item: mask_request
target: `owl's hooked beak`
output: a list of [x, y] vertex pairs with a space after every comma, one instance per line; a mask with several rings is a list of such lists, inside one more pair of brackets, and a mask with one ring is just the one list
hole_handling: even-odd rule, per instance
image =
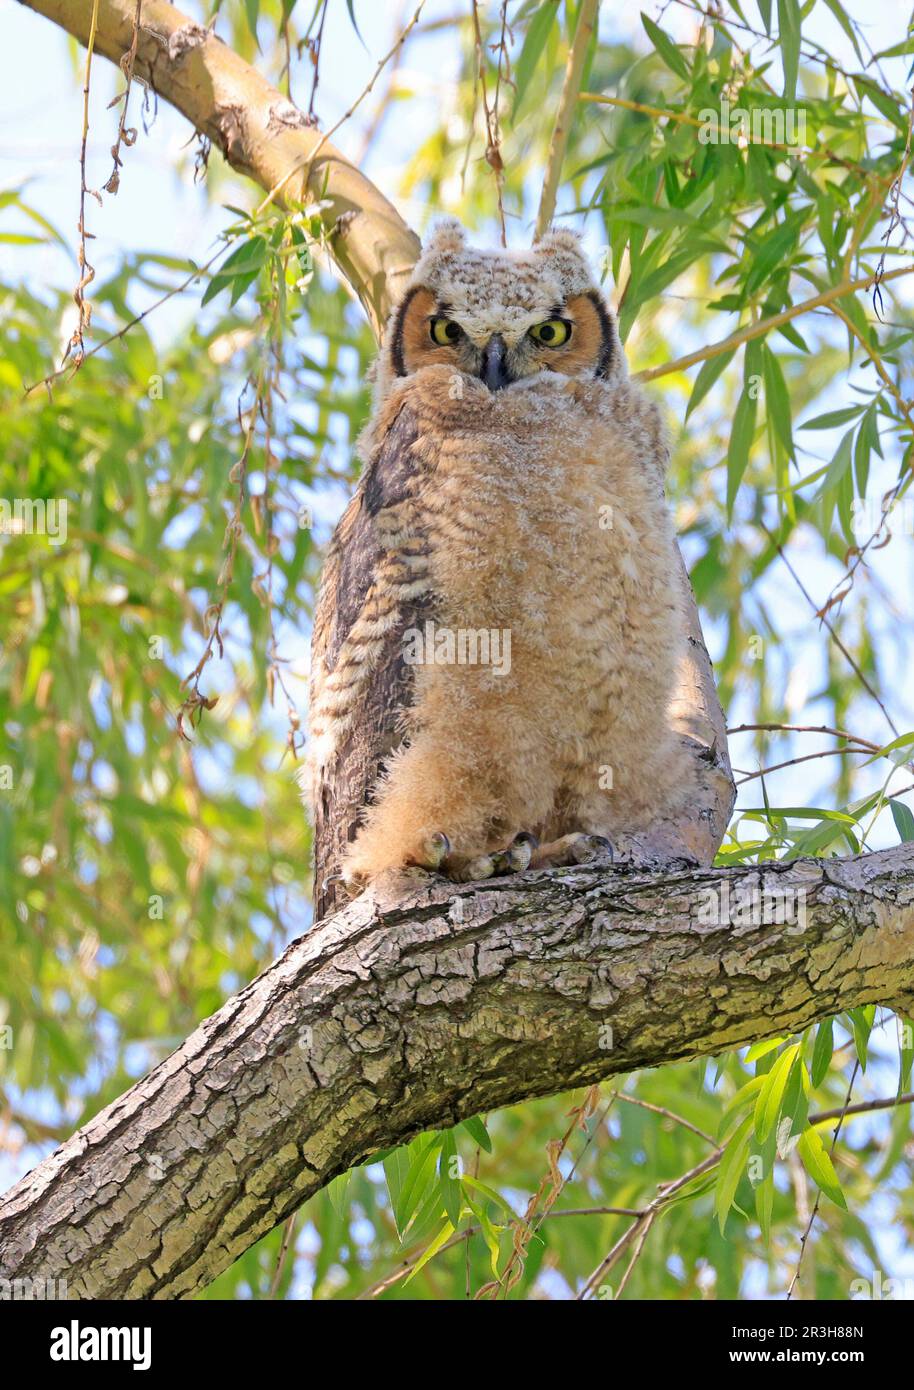
[[506, 360], [507, 348], [504, 337], [497, 333], [491, 337], [483, 350], [479, 376], [491, 392], [509, 386], [514, 379], [508, 369]]

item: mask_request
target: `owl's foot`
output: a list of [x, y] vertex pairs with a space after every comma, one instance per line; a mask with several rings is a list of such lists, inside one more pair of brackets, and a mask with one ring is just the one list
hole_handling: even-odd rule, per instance
[[536, 868], [557, 867], [601, 861], [612, 863], [614, 858], [612, 845], [606, 837], [582, 832], [575, 832], [539, 847], [532, 856], [531, 867]]
[[342, 870], [328, 879], [328, 883], [339, 881], [350, 898], [357, 896], [384, 873], [399, 873], [402, 878], [423, 880], [430, 874], [439, 871], [450, 853], [450, 841], [443, 832], [436, 832], [419, 840], [412, 851], [405, 854], [399, 862], [374, 865], [363, 856], [351, 855], [344, 863]]
[[407, 861], [409, 865], [433, 871], [438, 870], [449, 854], [451, 848], [449, 838], [442, 832], [437, 832], [424, 839], [418, 852]]
[[524, 831], [517, 834], [505, 849], [473, 857], [452, 856], [445, 865], [445, 871], [452, 880], [458, 882], [476, 882], [495, 876], [521, 872], [530, 866], [538, 843], [537, 838], [529, 832]]

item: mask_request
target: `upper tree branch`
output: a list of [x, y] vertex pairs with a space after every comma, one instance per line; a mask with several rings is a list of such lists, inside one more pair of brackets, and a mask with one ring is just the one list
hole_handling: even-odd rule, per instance
[[[201, 1288], [337, 1174], [424, 1129], [636, 1069], [721, 1051], [875, 1001], [909, 1011], [914, 997], [914, 847], [904, 846], [851, 860], [807, 860], [660, 876], [586, 867], [525, 875], [475, 886], [438, 885], [399, 903], [360, 900], [295, 943], [259, 978], [198, 1028], [182, 1047], [24, 1178], [0, 1203], [0, 1277], [66, 1279], [70, 1297], [183, 1297]], [[786, 925], [702, 924], [701, 907], [725, 880], [732, 894], [805, 892], [805, 926], [792, 912]]]
[[[377, 335], [418, 254], [419, 241], [384, 195], [317, 130], [307, 124], [306, 116], [252, 67], [214, 35], [164, 0], [144, 0], [134, 71], [219, 146], [231, 166], [269, 191], [281, 184], [301, 200], [324, 198], [331, 204], [324, 217], [336, 228], [331, 251], [340, 269], [358, 295]], [[94, 48], [115, 63], [132, 47], [136, 0], [100, 0]], [[85, 43], [89, 37], [93, 0], [20, 0]]]

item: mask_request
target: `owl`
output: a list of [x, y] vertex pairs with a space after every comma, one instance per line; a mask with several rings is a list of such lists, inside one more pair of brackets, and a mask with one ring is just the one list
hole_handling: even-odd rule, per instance
[[459, 223], [448, 219], [432, 232], [387, 326], [375, 372], [374, 412], [359, 441], [364, 472], [329, 546], [314, 616], [310, 700], [310, 790], [315, 837], [315, 915], [317, 919], [389, 871], [432, 871], [466, 882], [524, 869], [623, 857], [631, 834], [670, 814], [689, 795], [690, 763], [668, 717], [684, 624], [675, 535], [662, 490], [668, 449], [657, 409], [628, 378], [616, 323], [574, 232], [553, 230], [527, 252], [473, 249]]

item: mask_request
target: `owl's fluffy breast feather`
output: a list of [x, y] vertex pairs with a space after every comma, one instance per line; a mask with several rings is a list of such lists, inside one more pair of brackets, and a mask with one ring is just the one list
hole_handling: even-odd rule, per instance
[[411, 698], [417, 712], [434, 699], [453, 702], [455, 710], [473, 686], [491, 689], [495, 718], [499, 701], [521, 698], [540, 710], [544, 731], [554, 717], [557, 700], [581, 704], [614, 673], [650, 669], [663, 680], [663, 667], [676, 660], [673, 584], [675, 541], [661, 487], [667, 447], [657, 410], [627, 381], [571, 380], [547, 372], [534, 381], [494, 393], [474, 379], [436, 365], [396, 384], [379, 413], [372, 438], [384, 439], [405, 409], [413, 420], [416, 437], [409, 451], [416, 474], [410, 516], [425, 539], [430, 597], [426, 616], [445, 629], [510, 633], [512, 672], [424, 667], [414, 674]]

